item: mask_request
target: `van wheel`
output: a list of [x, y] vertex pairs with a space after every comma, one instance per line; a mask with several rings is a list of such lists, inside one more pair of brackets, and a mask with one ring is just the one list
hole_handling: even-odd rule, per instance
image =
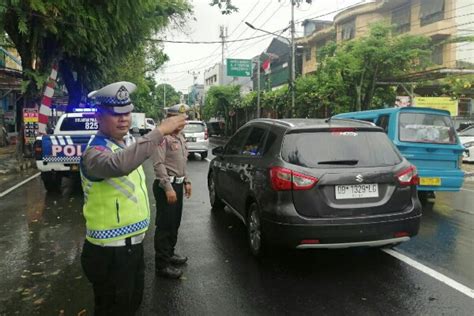
[[260, 214], [258, 206], [256, 202], [253, 202], [249, 207], [248, 211], [247, 220], [247, 237], [250, 250], [252, 254], [256, 257], [260, 258], [264, 256], [267, 246], [265, 242], [263, 233], [262, 228]]
[[206, 157], [207, 159], [208, 153], [206, 150], [205, 152], [201, 152], [200, 155], [202, 160], [204, 160]]
[[209, 192], [210, 202], [212, 209], [212, 210], [223, 209], [225, 205], [224, 203], [217, 194], [215, 181], [212, 173], [211, 173], [208, 178], [208, 188]]
[[419, 199], [422, 204], [426, 204], [426, 203], [430, 202], [430, 199], [435, 199], [435, 195], [434, 191], [418, 191], [418, 197]]
[[59, 173], [53, 172], [45, 172], [41, 173], [41, 178], [43, 182], [45, 188], [47, 192], [60, 192], [61, 185], [62, 181], [62, 177]]

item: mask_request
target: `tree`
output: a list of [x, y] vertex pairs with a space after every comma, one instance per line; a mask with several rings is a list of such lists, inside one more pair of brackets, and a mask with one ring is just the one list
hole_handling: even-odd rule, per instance
[[236, 109], [240, 107], [241, 102], [240, 91], [240, 86], [236, 85], [232, 85], [230, 86], [212, 86], [207, 93], [205, 100], [205, 103], [203, 111], [203, 117], [208, 120], [213, 117], [220, 117], [224, 118], [225, 122], [225, 135], [229, 136], [231, 133], [231, 116], [235, 111]]
[[79, 1], [57, 0], [6, 0], [0, 7], [0, 31], [6, 33], [21, 57], [25, 86], [24, 104], [28, 106], [39, 100], [41, 89], [50, 71], [53, 62], [59, 62], [61, 75], [70, 95], [70, 103], [77, 103], [86, 90], [102, 85], [110, 77], [114, 70], [139, 49], [145, 49], [148, 39], [176, 19], [177, 23], [191, 10], [187, 0], [171, 0], [167, 1], [151, 0], [117, 0], [97, 1], [89, 0]]
[[399, 77], [405, 74], [425, 69], [430, 63], [430, 41], [428, 37], [411, 35], [391, 36], [391, 27], [380, 24], [374, 24], [371, 28], [368, 36], [362, 38], [344, 42], [336, 47], [332, 52], [323, 58], [322, 64], [317, 71], [318, 75], [327, 78], [333, 77], [337, 81], [341, 81], [338, 85], [345, 90], [338, 92], [343, 93], [353, 101], [349, 104], [351, 109], [358, 111], [371, 108], [376, 93], [387, 94], [391, 87], [377, 87], [377, 82], [385, 79]]

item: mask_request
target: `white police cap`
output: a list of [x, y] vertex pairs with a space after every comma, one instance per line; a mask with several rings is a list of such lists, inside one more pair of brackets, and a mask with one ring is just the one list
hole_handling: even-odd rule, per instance
[[186, 114], [186, 112], [190, 110], [190, 108], [188, 105], [184, 104], [177, 104], [172, 106], [167, 109], [167, 115], [169, 116], [173, 115]]
[[93, 91], [88, 94], [88, 98], [94, 99], [97, 105], [109, 107], [112, 112], [119, 114], [123, 114], [128, 113], [133, 111], [134, 107], [132, 103], [129, 95], [136, 90], [136, 85], [130, 82], [122, 81], [110, 84], [98, 90]]

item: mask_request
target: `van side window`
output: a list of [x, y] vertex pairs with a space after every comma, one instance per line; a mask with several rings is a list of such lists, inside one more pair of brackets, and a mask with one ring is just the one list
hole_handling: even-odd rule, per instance
[[385, 133], [388, 133], [389, 117], [388, 115], [383, 115], [378, 118], [375, 124], [383, 129]]

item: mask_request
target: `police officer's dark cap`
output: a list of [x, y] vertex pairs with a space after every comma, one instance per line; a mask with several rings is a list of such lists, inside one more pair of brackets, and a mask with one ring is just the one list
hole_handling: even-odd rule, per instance
[[98, 90], [93, 91], [88, 94], [88, 98], [94, 99], [95, 103], [99, 106], [105, 108], [109, 111], [118, 114], [124, 114], [129, 113], [133, 111], [134, 107], [131, 100], [129, 94], [136, 90], [136, 85], [130, 82], [123, 81], [110, 84]]

